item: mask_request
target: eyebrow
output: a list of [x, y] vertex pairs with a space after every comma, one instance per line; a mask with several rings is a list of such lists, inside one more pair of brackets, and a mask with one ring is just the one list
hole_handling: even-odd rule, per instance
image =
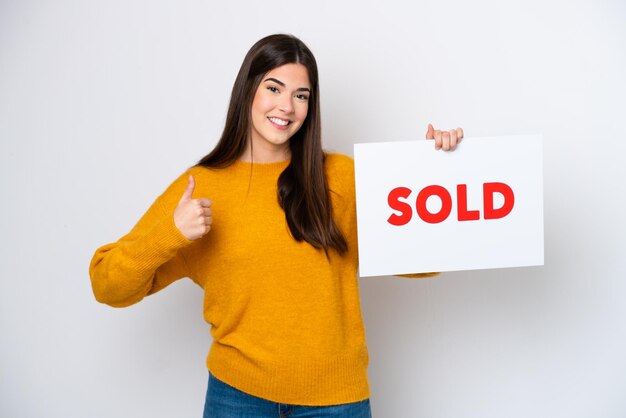
[[[275, 78], [271, 77], [266, 79], [265, 78], [264, 82], [271, 81], [276, 83], [283, 87], [287, 86], [281, 81]], [[305, 91], [310, 93], [312, 91], [308, 88], [302, 87], [295, 90], [298, 91]]]

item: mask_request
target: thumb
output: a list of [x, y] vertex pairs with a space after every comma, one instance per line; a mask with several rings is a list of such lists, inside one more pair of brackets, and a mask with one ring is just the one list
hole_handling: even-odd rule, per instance
[[195, 181], [193, 177], [193, 175], [190, 175], [188, 180], [188, 184], [181, 198], [181, 201], [188, 201], [192, 200], [192, 195], [195, 188]]
[[434, 129], [432, 125], [429, 122], [428, 127], [426, 134], [426, 139], [434, 139]]

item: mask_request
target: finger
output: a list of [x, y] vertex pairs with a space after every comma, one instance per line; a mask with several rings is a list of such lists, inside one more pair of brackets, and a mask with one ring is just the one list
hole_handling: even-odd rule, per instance
[[210, 199], [204, 198], [197, 199], [197, 200], [201, 207], [203, 207], [207, 208], [212, 206], [212, 202]]
[[205, 217], [213, 216], [212, 215], [212, 209], [210, 208], [204, 207], [203, 209], [203, 213]]
[[195, 181], [192, 175], [189, 176], [189, 177], [187, 186], [181, 198], [181, 201], [188, 201], [192, 199], [192, 195], [195, 188]]
[[197, 228], [195, 232], [196, 236], [195, 239], [197, 239], [201, 238], [209, 232], [211, 228], [211, 226], [204, 223], [201, 223]]
[[452, 130], [449, 132], [450, 138], [450, 149], [453, 150], [455, 149], [458, 141], [457, 131], [456, 130]]
[[435, 144], [435, 148], [438, 150], [441, 149], [442, 145], [442, 133], [440, 130], [436, 130], [434, 133]]
[[450, 136], [449, 132], [446, 131], [442, 133], [442, 149], [446, 151], [450, 150]]
[[432, 125], [432, 124], [429, 123], [428, 126], [425, 138], [428, 139], [434, 139], [434, 129]]
[[202, 235], [204, 235], [208, 233], [211, 229], [212, 219], [211, 217], [208, 217], [203, 219], [203, 231]]
[[206, 216], [205, 213], [205, 209], [201, 206], [196, 203], [198, 202], [194, 202], [192, 203], [194, 206], [194, 215], [199, 219]]
[[464, 135], [463, 129], [459, 127], [459, 128], [456, 129], [457, 135], [457, 142], [459, 142], [463, 139]]

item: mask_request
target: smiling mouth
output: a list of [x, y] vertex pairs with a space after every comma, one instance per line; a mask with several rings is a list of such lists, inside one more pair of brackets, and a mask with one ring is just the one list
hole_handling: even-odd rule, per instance
[[276, 125], [283, 127], [288, 125], [292, 122], [290, 120], [286, 120], [274, 117], [268, 117], [269, 121]]

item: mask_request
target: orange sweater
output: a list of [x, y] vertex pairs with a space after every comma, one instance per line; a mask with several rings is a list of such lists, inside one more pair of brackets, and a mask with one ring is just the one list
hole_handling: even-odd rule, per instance
[[[192, 168], [178, 178], [154, 203], [128, 235], [97, 250], [91, 262], [90, 272], [94, 294], [98, 301], [118, 307], [131, 305], [182, 277], [189, 277], [204, 289], [204, 318], [210, 323], [213, 342], [206, 365], [217, 378], [247, 393], [280, 403], [307, 405], [331, 405], [358, 401], [369, 397], [367, 374], [368, 356], [360, 307], [357, 280], [357, 240], [353, 162], [349, 157], [329, 153], [325, 163], [335, 218], [347, 241], [349, 250], [342, 257], [332, 249], [329, 257], [306, 242], [297, 242], [291, 236], [277, 198], [277, 178], [289, 163], [252, 164], [239, 161], [224, 169]], [[196, 241], [188, 241], [174, 225], [173, 212], [186, 187], [189, 174], [194, 174], [196, 185], [193, 198], [206, 197], [213, 201], [213, 224], [210, 233]]]

